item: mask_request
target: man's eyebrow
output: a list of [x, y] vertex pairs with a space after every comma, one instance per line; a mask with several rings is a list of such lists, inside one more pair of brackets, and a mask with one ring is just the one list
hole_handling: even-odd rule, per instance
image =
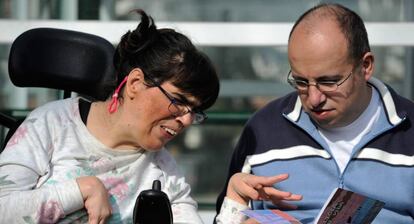
[[[344, 77], [340, 74], [334, 74], [336, 75], [328, 74], [323, 74], [325, 75], [321, 75], [315, 78], [316, 81], [321, 80], [325, 80], [340, 79]], [[308, 81], [308, 79], [303, 77], [301, 76], [303, 75], [297, 74], [292, 73], [293, 78], [296, 79], [301, 80]]]
[[324, 75], [317, 78], [316, 80], [322, 80], [331, 79], [329, 80], [335, 79], [339, 79], [343, 78], [343, 76], [339, 74], [335, 74], [337, 75]]

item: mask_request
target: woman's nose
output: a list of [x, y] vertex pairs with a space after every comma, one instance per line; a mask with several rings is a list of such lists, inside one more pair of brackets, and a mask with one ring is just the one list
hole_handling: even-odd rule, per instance
[[176, 119], [180, 121], [180, 123], [182, 123], [184, 127], [186, 127], [190, 126], [193, 122], [194, 118], [194, 114], [190, 112], [179, 116], [176, 116]]

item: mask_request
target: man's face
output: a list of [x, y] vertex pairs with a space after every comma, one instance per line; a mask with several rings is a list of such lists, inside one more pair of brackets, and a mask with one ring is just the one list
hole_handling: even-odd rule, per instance
[[[305, 81], [311, 84], [307, 89], [302, 91], [298, 90], [299, 95], [304, 109], [319, 126], [326, 129], [346, 126], [354, 121], [365, 109], [369, 102], [371, 91], [366, 82], [369, 78], [362, 66], [362, 58], [360, 63], [355, 63], [349, 60], [347, 43], [345, 38], [335, 23], [326, 19], [310, 27], [305, 24], [299, 24], [293, 32], [288, 45], [288, 56], [291, 67], [292, 77], [297, 80]], [[322, 91], [315, 85], [311, 85], [325, 81], [333, 81], [341, 83], [335, 91], [328, 92]]]

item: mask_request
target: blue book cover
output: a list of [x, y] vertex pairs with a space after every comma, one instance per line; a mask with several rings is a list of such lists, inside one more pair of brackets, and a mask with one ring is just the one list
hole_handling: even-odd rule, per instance
[[301, 224], [298, 220], [286, 213], [281, 211], [282, 210], [273, 209], [275, 210], [249, 210], [241, 211], [250, 218], [251, 218], [255, 219], [258, 223], [263, 224]]

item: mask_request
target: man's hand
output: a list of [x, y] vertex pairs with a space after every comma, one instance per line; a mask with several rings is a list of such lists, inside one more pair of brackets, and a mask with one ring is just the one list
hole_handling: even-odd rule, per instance
[[87, 210], [89, 218], [89, 224], [104, 224], [107, 219], [111, 214], [111, 206], [109, 202], [109, 199], [107, 190], [101, 181], [97, 177], [93, 176], [87, 176], [81, 177], [76, 179], [83, 197], [85, 208]]
[[227, 190], [227, 197], [242, 204], [247, 205], [250, 200], [259, 200], [272, 201], [273, 204], [277, 205], [282, 208], [292, 209], [296, 209], [296, 206], [285, 202], [286, 201], [298, 201], [302, 199], [302, 195], [293, 194], [290, 192], [281, 191], [276, 189], [273, 185], [284, 180], [288, 179], [288, 174], [282, 174], [274, 176], [269, 177], [261, 176], [256, 176], [251, 174], [241, 173], [235, 173], [230, 179]]

